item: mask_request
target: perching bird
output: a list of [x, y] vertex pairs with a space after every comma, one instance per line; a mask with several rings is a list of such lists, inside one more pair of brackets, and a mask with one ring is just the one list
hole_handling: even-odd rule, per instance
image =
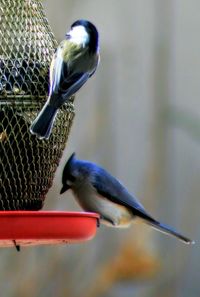
[[156, 220], [150, 215], [146, 211], [140, 202], [128, 192], [126, 188], [114, 177], [101, 167], [91, 162], [76, 159], [74, 152], [68, 160], [64, 168], [62, 178], [62, 187], [60, 195], [69, 189], [71, 189], [78, 202], [85, 211], [98, 212], [103, 223], [116, 227], [128, 227], [135, 217], [139, 217], [146, 223], [150, 225], [154, 228], [160, 231], [176, 237], [185, 243], [190, 244], [195, 242], [180, 234], [172, 228]]
[[58, 109], [74, 94], [78, 91], [95, 72], [99, 62], [100, 57], [99, 55], [98, 32], [95, 26], [90, 22], [86, 20], [78, 20], [71, 25], [71, 30], [66, 35], [66, 39], [61, 42], [56, 51], [53, 57], [50, 68], [50, 82], [49, 95], [46, 103], [30, 127], [30, 132], [37, 135], [41, 139], [48, 139], [49, 138]]

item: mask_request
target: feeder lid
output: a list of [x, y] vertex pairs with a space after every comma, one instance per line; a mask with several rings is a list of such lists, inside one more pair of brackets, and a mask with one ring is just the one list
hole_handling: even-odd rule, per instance
[[77, 243], [91, 239], [95, 236], [98, 223], [99, 215], [94, 213], [84, 212], [74, 212], [52, 211], [0, 211], [0, 247], [26, 246], [31, 245], [51, 244], [72, 243]]

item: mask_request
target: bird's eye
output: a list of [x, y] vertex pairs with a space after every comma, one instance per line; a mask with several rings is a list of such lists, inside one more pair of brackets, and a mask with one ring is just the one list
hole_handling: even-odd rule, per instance
[[69, 175], [68, 178], [69, 181], [74, 182], [76, 178], [72, 175]]

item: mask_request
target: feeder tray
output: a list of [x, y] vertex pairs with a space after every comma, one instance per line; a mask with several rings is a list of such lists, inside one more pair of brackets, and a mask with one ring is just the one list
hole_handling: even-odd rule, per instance
[[0, 211], [0, 247], [27, 246], [33, 245], [52, 244], [79, 243], [91, 239], [95, 236], [99, 218], [99, 215], [94, 213], [80, 212], [44, 211]]

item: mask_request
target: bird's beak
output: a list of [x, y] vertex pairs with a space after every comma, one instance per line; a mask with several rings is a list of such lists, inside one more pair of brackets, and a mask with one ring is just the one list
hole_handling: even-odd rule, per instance
[[60, 194], [63, 194], [65, 192], [69, 189], [70, 189], [70, 186], [66, 184], [65, 183], [61, 189]]

